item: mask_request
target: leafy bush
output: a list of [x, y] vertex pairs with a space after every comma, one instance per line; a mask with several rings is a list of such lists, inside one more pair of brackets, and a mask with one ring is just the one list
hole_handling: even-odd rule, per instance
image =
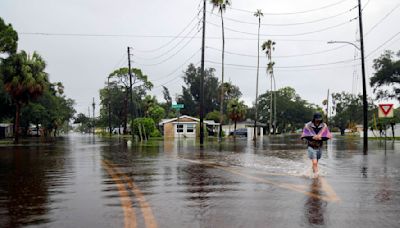
[[[135, 118], [133, 122], [133, 134], [136, 135], [140, 136], [141, 133], [142, 135], [142, 137], [147, 136], [148, 138], [155, 129], [156, 131], [154, 120], [151, 118]], [[140, 126], [140, 131], [139, 129]]]
[[158, 129], [154, 129], [154, 130], [150, 135], [150, 137], [162, 137], [162, 135]]

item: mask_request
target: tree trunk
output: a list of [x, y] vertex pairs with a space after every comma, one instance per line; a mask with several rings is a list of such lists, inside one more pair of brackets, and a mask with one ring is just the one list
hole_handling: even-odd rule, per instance
[[21, 104], [17, 103], [19, 102], [14, 102], [16, 103], [16, 111], [14, 127], [15, 128], [14, 135], [14, 143], [17, 144], [18, 144], [19, 140], [19, 130], [20, 118], [20, 114]]
[[274, 85], [274, 117], [273, 124], [274, 128], [273, 130], [273, 134], [276, 134], [277, 133], [276, 128], [277, 130], [277, 111], [276, 106], [277, 100], [276, 87], [276, 83], [274, 74], [272, 74]]
[[124, 99], [124, 110], [123, 129], [123, 133], [124, 135], [127, 134], [127, 126], [128, 110], [128, 98], [129, 92], [128, 94], [128, 90], [126, 87], [126, 95]]
[[222, 131], [223, 115], [223, 111], [224, 93], [224, 52], [225, 48], [224, 29], [224, 24], [222, 12], [221, 10], [221, 14], [222, 32], [222, 59], [221, 82], [221, 92], [220, 116], [220, 125], [219, 138], [222, 139]]
[[235, 118], [234, 125], [234, 138], [236, 138], [236, 132], [237, 122]]
[[273, 113], [273, 94], [272, 87], [273, 89], [272, 84], [272, 74], [269, 76], [271, 77], [270, 84], [271, 82], [271, 86], [270, 89], [271, 87], [270, 94], [271, 92], [270, 97], [270, 109], [269, 116], [270, 114], [269, 123], [269, 136], [271, 133], [271, 129], [273, 133], [272, 119]]

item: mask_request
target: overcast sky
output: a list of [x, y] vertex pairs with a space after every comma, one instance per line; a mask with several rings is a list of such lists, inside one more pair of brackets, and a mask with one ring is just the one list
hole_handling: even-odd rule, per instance
[[[200, 0], [156, 0], [150, 1], [140, 0], [34, 0], [0, 0], [0, 16], [19, 33], [19, 50], [36, 51], [46, 60], [51, 82], [61, 81], [64, 85], [66, 96], [75, 100], [77, 112], [87, 113], [94, 96], [97, 106], [99, 102], [99, 89], [104, 86], [108, 76], [114, 69], [127, 66], [127, 46], [133, 47], [132, 66], [141, 69], [155, 85], [151, 92], [162, 102], [162, 85], [166, 86], [174, 97], [180, 92], [183, 84], [182, 73], [190, 62], [200, 66], [201, 30], [201, 16], [200, 12], [202, 5]], [[252, 12], [260, 8], [264, 13], [261, 29], [261, 43], [269, 39], [276, 42], [274, 54], [276, 83], [278, 88], [292, 86], [302, 98], [319, 105], [326, 98], [328, 89], [331, 93], [344, 91], [361, 94], [362, 86], [359, 53], [353, 46], [344, 44], [326, 44], [331, 40], [358, 42], [359, 36], [357, 15], [357, 0], [279, 0], [232, 0], [232, 4], [224, 14], [226, 31], [225, 78], [241, 88], [245, 102], [250, 105], [255, 100], [255, 90], [257, 55], [257, 21]], [[400, 33], [398, 23], [400, 12], [400, 0], [362, 0], [365, 43], [367, 85], [373, 72], [372, 60], [378, 57], [387, 49], [395, 51], [400, 50]], [[216, 77], [221, 78], [221, 21], [217, 10], [212, 11], [212, 6], [207, 2], [206, 49], [206, 67], [216, 68]], [[259, 94], [271, 88], [265, 72], [265, 68], [260, 68]], [[267, 63], [264, 52], [260, 51], [260, 66], [264, 67]], [[372, 89], [368, 86], [368, 94], [372, 96]]]

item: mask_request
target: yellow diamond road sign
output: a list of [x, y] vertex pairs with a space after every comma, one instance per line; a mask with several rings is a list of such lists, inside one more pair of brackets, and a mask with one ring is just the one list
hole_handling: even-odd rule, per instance
[[378, 114], [379, 118], [389, 118], [393, 117], [393, 104], [379, 104]]

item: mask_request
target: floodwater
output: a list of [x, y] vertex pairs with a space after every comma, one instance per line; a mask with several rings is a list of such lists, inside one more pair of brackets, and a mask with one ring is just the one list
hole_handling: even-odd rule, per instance
[[245, 139], [227, 140], [221, 143], [209, 140], [202, 149], [192, 138], [179, 141], [152, 141], [127, 147], [124, 140], [101, 138], [86, 135], [70, 135], [50, 144], [41, 144], [34, 142], [17, 146], [0, 145], [0, 227], [22, 227], [26, 226], [49, 227], [341, 227], [400, 227], [400, 141], [369, 141], [369, 155], [363, 156], [361, 139], [336, 137], [325, 146], [320, 165], [320, 178], [311, 178], [311, 164], [306, 155], [305, 145], [295, 136], [285, 136], [265, 137], [255, 144]]

